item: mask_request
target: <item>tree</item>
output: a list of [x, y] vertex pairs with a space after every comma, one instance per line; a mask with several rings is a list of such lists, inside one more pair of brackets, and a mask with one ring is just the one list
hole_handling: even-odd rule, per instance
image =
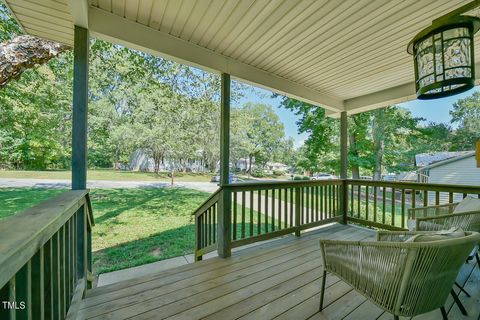
[[252, 164], [254, 159], [257, 165], [261, 166], [274, 159], [274, 155], [278, 153], [285, 145], [284, 127], [278, 116], [274, 111], [272, 106], [263, 104], [246, 103], [243, 107], [234, 109], [232, 113], [232, 144], [232, 150], [233, 158], [237, 158], [241, 155], [249, 160], [249, 166], [246, 172], [252, 173]]
[[[298, 165], [305, 170], [314, 172], [319, 171], [338, 172], [339, 168], [338, 160], [339, 150], [339, 122], [337, 119], [327, 118], [324, 109], [320, 107], [300, 101], [286, 97], [282, 97], [281, 104], [283, 107], [294, 112], [300, 118], [297, 123], [299, 133], [306, 133], [308, 136], [304, 143], [304, 147], [299, 150], [300, 156], [299, 155]], [[274, 97], [279, 96], [275, 94]]]
[[475, 147], [475, 142], [480, 139], [480, 92], [476, 91], [470, 96], [459, 100], [453, 104], [453, 110], [450, 111], [451, 118], [451, 123], [458, 125], [452, 137], [452, 145], [451, 147], [452, 151], [463, 150], [471, 150]]
[[68, 46], [59, 43], [28, 35], [21, 35], [21, 29], [14, 19], [10, 15], [7, 8], [0, 3], [0, 88], [5, 87], [5, 85], [13, 79], [18, 79], [23, 72], [36, 66], [44, 64], [54, 57], [65, 51], [70, 50]]

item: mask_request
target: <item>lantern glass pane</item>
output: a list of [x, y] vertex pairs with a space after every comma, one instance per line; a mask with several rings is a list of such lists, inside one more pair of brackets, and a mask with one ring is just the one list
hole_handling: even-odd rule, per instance
[[428, 47], [431, 47], [432, 45], [432, 39], [433, 38], [429, 37], [420, 42], [415, 45], [416, 49], [416, 52], [419, 52]]
[[463, 37], [469, 37], [469, 30], [468, 28], [460, 27], [458, 28], [450, 29], [443, 32], [443, 36], [444, 40], [447, 40], [452, 38]]
[[420, 87], [423, 87], [430, 84], [434, 83], [434, 76], [432, 75], [430, 75], [425, 77], [421, 79], [420, 78], [419, 85], [420, 83]]
[[470, 66], [471, 62], [470, 55], [470, 39], [464, 38], [457, 39], [453, 39], [444, 41], [444, 55], [445, 67], [446, 69], [461, 66]]
[[467, 78], [471, 77], [471, 69], [467, 67], [461, 67], [459, 68], [449, 69], [445, 71], [445, 79], [452, 79], [456, 78], [467, 77]]
[[443, 63], [442, 44], [441, 40], [436, 40], [435, 43], [435, 69], [436, 67], [435, 73], [438, 74], [443, 74]]
[[433, 49], [434, 48], [430, 47], [423, 51], [418, 54], [417, 59], [418, 72], [419, 78], [421, 78], [425, 76], [434, 72], [433, 53]]

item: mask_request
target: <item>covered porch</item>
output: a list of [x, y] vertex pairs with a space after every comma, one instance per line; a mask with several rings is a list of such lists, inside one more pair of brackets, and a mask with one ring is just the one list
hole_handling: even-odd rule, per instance
[[[148, 276], [105, 286], [90, 290], [80, 306], [79, 315], [81, 319], [260, 319], [394, 319], [391, 314], [386, 313], [338, 278], [332, 275], [327, 275], [326, 284], [325, 308], [320, 314], [318, 307], [322, 274], [322, 265], [318, 243], [319, 239], [332, 239], [362, 241], [372, 241], [376, 238], [373, 230], [356, 226], [335, 223], [304, 233], [300, 238], [289, 236], [235, 252], [231, 258], [212, 258], [201, 262]], [[457, 280], [473, 295], [470, 299], [463, 295], [459, 295], [471, 317], [464, 317], [452, 300], [448, 300], [447, 307], [450, 319], [477, 319], [473, 316], [480, 312], [480, 291], [477, 284], [480, 279], [480, 270], [473, 261], [463, 266]], [[413, 319], [441, 319], [440, 311], [436, 310]]]
[[[72, 191], [67, 192], [10, 219], [0, 226], [0, 301], [25, 301], [28, 308], [3, 311], [0, 316], [9, 319], [181, 318], [254, 319], [390, 319], [392, 315], [384, 312], [338, 278], [328, 275], [324, 311], [317, 312], [322, 268], [318, 239], [372, 240], [376, 234], [372, 229], [406, 230], [409, 219], [415, 219], [409, 209], [454, 202], [457, 197], [480, 196], [479, 187], [361, 180], [348, 179], [347, 147], [348, 115], [416, 98], [412, 58], [406, 52], [406, 45], [416, 33], [443, 15], [468, 13], [478, 5], [478, 1], [349, 1], [168, 1], [49, 1], [45, 4], [34, 1], [6, 0], [25, 32], [75, 46], [72, 146]], [[91, 35], [119, 44], [221, 74], [220, 187], [193, 213], [196, 235], [194, 247], [196, 263], [153, 275], [92, 289], [91, 232], [94, 222], [89, 195], [86, 185], [87, 178], [88, 68], [89, 42]], [[340, 180], [295, 181], [229, 184], [230, 106], [231, 78], [249, 83], [325, 108], [330, 116], [340, 118]], [[469, 318], [476, 319], [480, 310], [479, 270], [474, 259], [464, 265], [457, 280], [468, 289], [472, 297], [460, 296], [469, 312]], [[467, 319], [449, 299], [446, 308], [451, 319]], [[440, 311], [436, 310], [417, 319], [437, 319]], [[219, 258], [203, 259], [211, 251], [218, 251]], [[257, 242], [261, 244], [244, 249], [240, 247]]]

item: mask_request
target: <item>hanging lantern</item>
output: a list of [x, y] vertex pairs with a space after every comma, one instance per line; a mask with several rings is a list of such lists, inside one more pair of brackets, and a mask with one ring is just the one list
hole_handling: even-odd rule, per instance
[[445, 97], [457, 94], [471, 89], [475, 84], [474, 35], [480, 27], [480, 19], [468, 16], [457, 16], [441, 23], [443, 24], [436, 23], [420, 32], [409, 44], [407, 51], [414, 56], [416, 94], [418, 99], [433, 99]]

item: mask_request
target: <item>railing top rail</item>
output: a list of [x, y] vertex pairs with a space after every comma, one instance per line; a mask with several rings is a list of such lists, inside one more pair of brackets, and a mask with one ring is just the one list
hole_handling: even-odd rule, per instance
[[298, 187], [318, 185], [339, 185], [343, 183], [343, 179], [330, 179], [326, 180], [311, 180], [289, 181], [264, 181], [246, 182], [229, 184], [224, 186], [226, 188], [234, 189], [238, 188], [242, 188], [251, 187], [252, 189], [256, 189], [278, 187], [282, 188], [289, 187]]
[[400, 182], [382, 181], [370, 180], [354, 179], [350, 179], [346, 182], [353, 185], [376, 186], [393, 188], [408, 189], [420, 190], [435, 191], [443, 192], [466, 193], [480, 193], [480, 186], [457, 185], [443, 184], [426, 183], [410, 182]]
[[220, 187], [205, 200], [205, 201], [191, 214], [196, 216], [199, 214], [203, 213], [204, 210], [208, 209], [213, 203], [217, 201], [222, 188]]
[[[72, 216], [81, 206], [88, 202], [87, 196], [89, 190], [76, 190], [62, 193], [22, 212], [18, 214], [0, 221], [0, 288], [4, 286], [10, 279], [24, 264], [30, 260], [33, 256]], [[93, 217], [90, 217], [91, 222], [93, 225]]]

